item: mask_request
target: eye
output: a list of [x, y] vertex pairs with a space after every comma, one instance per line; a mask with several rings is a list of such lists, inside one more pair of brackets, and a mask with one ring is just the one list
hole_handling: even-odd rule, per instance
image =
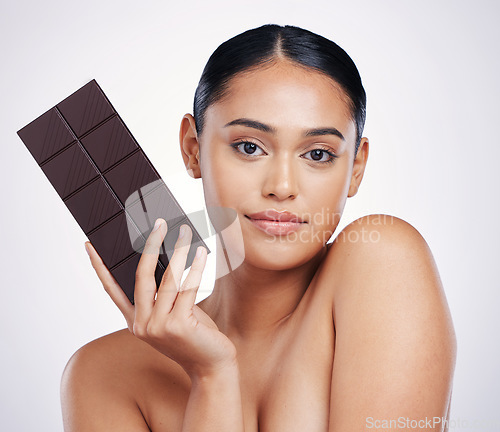
[[[323, 149], [319, 148], [310, 151], [305, 154], [311, 154], [311, 159], [307, 158], [308, 159], [316, 162], [323, 163], [333, 163], [333, 161], [339, 157], [327, 149]], [[323, 159], [326, 155], [327, 159]]]
[[[256, 144], [252, 142], [248, 141], [239, 141], [237, 142], [231, 144], [231, 145], [235, 151], [243, 155], [244, 156], [254, 156], [264, 154], [264, 153], [260, 147]], [[257, 153], [260, 149], [261, 153]]]

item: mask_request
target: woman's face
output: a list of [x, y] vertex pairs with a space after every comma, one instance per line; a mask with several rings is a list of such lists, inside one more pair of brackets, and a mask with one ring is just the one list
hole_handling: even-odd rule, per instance
[[[206, 112], [206, 120], [202, 136], [195, 138], [194, 120], [189, 114], [189, 127], [181, 127], [181, 142], [186, 143], [191, 133], [193, 145], [183, 145], [183, 158], [196, 177], [201, 175], [207, 207], [233, 208], [239, 218], [246, 262], [261, 268], [280, 270], [301, 265], [320, 252], [335, 230], [343, 210], [347, 197], [355, 194], [361, 180], [368, 153], [368, 143], [365, 138], [361, 142], [357, 158], [353, 162], [356, 134], [356, 128], [349, 111], [346, 97], [333, 80], [309, 69], [300, 68], [288, 62], [279, 62], [271, 67], [236, 76], [230, 81], [229, 95], [221, 101], [210, 106]], [[287, 211], [298, 216], [303, 222], [297, 224], [269, 222], [256, 222], [257, 217], [251, 218], [252, 214], [269, 211]], [[199, 167], [195, 163], [199, 156]]]

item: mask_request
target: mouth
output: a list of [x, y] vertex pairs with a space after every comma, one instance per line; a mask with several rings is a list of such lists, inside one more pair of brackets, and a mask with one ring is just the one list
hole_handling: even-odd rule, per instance
[[277, 222], [282, 223], [288, 222], [293, 223], [305, 223], [305, 221], [295, 214], [287, 211], [278, 211], [271, 209], [269, 209], [264, 211], [250, 214], [245, 216], [252, 220], [260, 220]]
[[269, 235], [285, 235], [298, 230], [307, 223], [298, 216], [292, 213], [286, 211], [280, 212], [273, 210], [265, 210], [267, 211], [250, 214], [245, 216], [254, 226]]

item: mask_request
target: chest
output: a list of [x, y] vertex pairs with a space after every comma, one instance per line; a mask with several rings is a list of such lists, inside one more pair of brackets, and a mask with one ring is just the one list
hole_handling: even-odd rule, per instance
[[[297, 431], [326, 432], [328, 428], [331, 376], [334, 354], [334, 331], [331, 315], [318, 312], [301, 318], [300, 325], [290, 327], [289, 332], [270, 354], [267, 365], [260, 370], [266, 371], [256, 381], [251, 374], [242, 379], [242, 394], [257, 395], [256, 404], [249, 400], [245, 417], [248, 431], [263, 432]], [[257, 392], [251, 391], [252, 386], [258, 386]], [[250, 391], [245, 392], [245, 384]]]

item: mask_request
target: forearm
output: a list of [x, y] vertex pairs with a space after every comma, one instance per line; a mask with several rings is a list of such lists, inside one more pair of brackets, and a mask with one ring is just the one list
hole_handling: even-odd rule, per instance
[[211, 376], [202, 378], [192, 377], [192, 386], [184, 417], [182, 432], [244, 432], [243, 414], [241, 396], [239, 370], [237, 365], [223, 369], [218, 373]]

